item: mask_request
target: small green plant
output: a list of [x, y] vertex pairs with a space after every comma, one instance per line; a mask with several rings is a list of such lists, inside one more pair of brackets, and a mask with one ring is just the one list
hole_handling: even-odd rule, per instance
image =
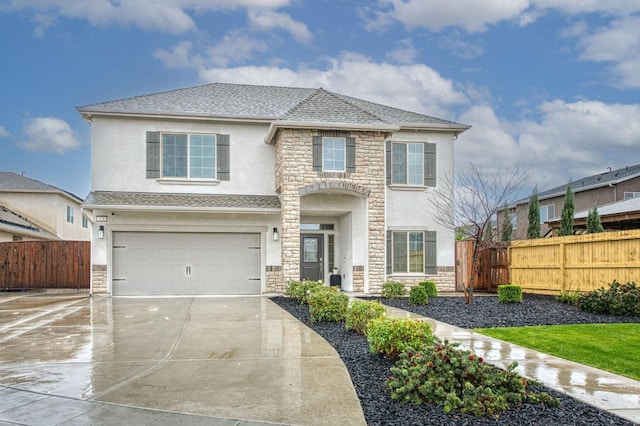
[[500, 303], [522, 303], [522, 287], [515, 285], [510, 285], [498, 285], [498, 297]]
[[419, 285], [410, 289], [409, 296], [409, 303], [416, 305], [424, 305], [428, 304], [429, 297], [425, 288], [425, 287]]
[[497, 417], [500, 412], [509, 408], [510, 404], [533, 403], [537, 404], [541, 403], [557, 406], [559, 401], [545, 393], [534, 393], [528, 389], [528, 382], [513, 370], [518, 366], [515, 361], [504, 371], [484, 363], [483, 359], [468, 351], [457, 349], [458, 344], [452, 344], [446, 341], [442, 344], [428, 345], [417, 351], [409, 348], [400, 355], [399, 359], [391, 370], [391, 374], [386, 383], [391, 392], [391, 397], [405, 403], [441, 405], [446, 413], [456, 410], [476, 415]]
[[569, 293], [570, 292], [563, 292], [559, 295], [555, 296], [555, 299], [559, 302], [565, 304], [575, 305], [581, 293], [578, 291], [577, 291]]
[[635, 282], [629, 282], [623, 285], [614, 279], [607, 290], [603, 287], [585, 294], [581, 294], [576, 302], [579, 309], [589, 312], [626, 316], [640, 316], [640, 289]]
[[349, 303], [349, 299], [347, 295], [329, 287], [325, 287], [318, 290], [312, 291], [308, 298], [309, 310], [312, 322], [338, 322], [344, 320], [346, 315]]
[[403, 297], [406, 293], [406, 289], [404, 284], [397, 282], [387, 282], [383, 284], [382, 295], [383, 298], [391, 299]]
[[298, 301], [303, 304], [307, 304], [309, 296], [312, 292], [319, 289], [323, 287], [322, 283], [315, 281], [288, 281], [284, 294]]
[[414, 319], [382, 317], [369, 322], [367, 337], [371, 353], [380, 353], [389, 358], [395, 358], [409, 347], [421, 347], [426, 344], [431, 344], [436, 339], [428, 322]]
[[427, 292], [428, 297], [437, 297], [438, 295], [437, 286], [435, 282], [433, 281], [422, 281], [418, 284], [423, 287], [424, 287]]
[[345, 324], [346, 330], [352, 330], [358, 333], [365, 335], [367, 334], [368, 326], [369, 322], [374, 319], [379, 318], [384, 316], [386, 312], [386, 308], [380, 303], [376, 301], [362, 301], [356, 300], [352, 302], [347, 311]]

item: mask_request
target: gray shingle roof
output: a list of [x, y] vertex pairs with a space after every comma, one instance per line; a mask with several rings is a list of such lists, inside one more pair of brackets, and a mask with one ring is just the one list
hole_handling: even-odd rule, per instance
[[[626, 213], [636, 212], [640, 212], [640, 197], [636, 197], [630, 199], [616, 202], [604, 205], [598, 206], [597, 209], [600, 216], [614, 215]], [[577, 219], [580, 218], [587, 218], [589, 210], [585, 210], [578, 212], [573, 217]]]
[[235, 118], [271, 121], [314, 122], [369, 125], [437, 127], [461, 132], [469, 128], [469, 126], [416, 113], [382, 105], [320, 89], [212, 83], [205, 85], [89, 105], [77, 108], [80, 113], [86, 116], [97, 114], [169, 115], [174, 116], [199, 116], [215, 118]]
[[277, 196], [245, 195], [232, 195], [182, 194], [147, 193], [98, 191], [90, 193], [82, 207], [89, 208], [126, 207], [137, 208], [164, 208], [193, 209], [254, 210], [271, 209], [275, 210], [280, 209], [280, 202]]
[[59, 239], [57, 236], [43, 229], [32, 223], [27, 219], [19, 215], [6, 207], [0, 205], [0, 232], [5, 232], [16, 235], [26, 236], [32, 238], [47, 240], [55, 240]]
[[34, 179], [28, 178], [12, 172], [0, 172], [0, 191], [9, 191], [42, 192], [52, 192], [61, 193], [76, 199], [79, 203], [82, 199], [73, 194], [51, 185], [46, 184]]
[[[574, 181], [570, 182], [572, 190], [575, 192], [586, 190], [624, 181], [640, 175], [640, 164], [602, 173], [590, 176]], [[538, 193], [539, 200], [552, 198], [565, 195], [569, 183]], [[528, 203], [530, 196], [517, 201], [514, 204]]]

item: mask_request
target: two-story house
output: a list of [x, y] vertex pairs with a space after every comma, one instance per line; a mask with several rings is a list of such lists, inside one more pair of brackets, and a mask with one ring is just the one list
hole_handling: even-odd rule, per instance
[[[640, 196], [640, 165], [634, 165], [582, 178], [570, 183], [573, 192], [576, 212], [587, 210], [594, 207], [629, 199]], [[568, 183], [560, 186], [538, 193], [540, 212], [541, 236], [550, 235], [552, 231], [552, 221], [558, 222], [564, 203]], [[530, 196], [517, 201], [508, 207], [515, 223], [512, 239], [525, 239], [528, 226], [528, 212]], [[497, 215], [498, 223], [497, 230], [501, 229], [504, 213], [502, 208]]]
[[453, 168], [453, 142], [468, 126], [370, 102], [320, 89], [245, 85], [218, 83], [78, 107], [78, 111], [92, 126], [92, 191], [82, 206], [92, 223], [92, 291], [119, 295], [254, 294], [283, 291], [288, 280], [317, 279], [328, 281], [332, 271], [340, 277], [343, 290], [379, 293], [384, 282], [393, 279], [411, 284], [433, 278], [443, 289], [454, 287], [454, 231], [438, 225], [428, 203], [434, 189]]
[[91, 234], [88, 221], [81, 213], [81, 207], [82, 199], [75, 195], [54, 186], [11, 172], [0, 172], [0, 242], [38, 240], [73, 240], [86, 241], [90, 240]]

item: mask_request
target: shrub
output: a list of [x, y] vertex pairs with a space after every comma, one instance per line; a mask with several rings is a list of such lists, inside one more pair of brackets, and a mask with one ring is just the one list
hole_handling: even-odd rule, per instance
[[426, 289], [422, 286], [417, 286], [410, 289], [409, 295], [409, 303], [417, 305], [424, 305], [428, 304], [429, 297]]
[[386, 312], [386, 308], [380, 303], [376, 301], [359, 301], [357, 300], [352, 302], [347, 311], [346, 316], [345, 326], [347, 330], [352, 330], [358, 333], [367, 335], [368, 325], [371, 320], [384, 316]]
[[370, 349], [372, 353], [380, 353], [390, 358], [395, 358], [409, 347], [415, 347], [420, 348], [424, 345], [433, 343], [435, 339], [429, 323], [425, 321], [405, 318], [394, 318], [382, 317], [369, 322], [367, 337]]
[[309, 295], [314, 291], [322, 288], [323, 284], [319, 282], [315, 281], [288, 281], [284, 294], [296, 300], [300, 301], [300, 303], [307, 304]]
[[522, 287], [515, 285], [498, 285], [498, 295], [500, 303], [522, 303]]
[[468, 351], [457, 349], [457, 345], [446, 341], [442, 344], [424, 346], [422, 350], [416, 351], [410, 348], [403, 352], [396, 363], [391, 369], [391, 374], [386, 383], [391, 392], [391, 397], [405, 403], [441, 405], [446, 413], [456, 410], [480, 416], [490, 416], [497, 417], [498, 413], [509, 408], [509, 404], [532, 403], [544, 403], [555, 406], [559, 404], [558, 400], [545, 393], [537, 394], [527, 389], [528, 382], [514, 371], [518, 364], [514, 362], [504, 371], [484, 363], [482, 358]]
[[390, 299], [403, 297], [406, 293], [406, 289], [404, 284], [396, 282], [387, 282], [383, 284], [382, 297], [385, 298]]
[[346, 314], [349, 303], [349, 299], [346, 294], [338, 292], [333, 288], [325, 287], [318, 290], [312, 291], [308, 298], [309, 310], [312, 322], [337, 322], [345, 319]]
[[601, 288], [579, 296], [576, 302], [579, 309], [587, 312], [629, 316], [640, 316], [640, 289], [635, 282], [629, 282], [623, 285], [615, 280], [609, 285], [609, 289]]
[[578, 291], [574, 291], [576, 292], [568, 293], [564, 292], [559, 295], [555, 296], [555, 299], [559, 302], [565, 304], [575, 305], [581, 293]]
[[436, 283], [433, 281], [423, 281], [418, 284], [423, 287], [424, 287], [427, 292], [429, 298], [430, 297], [437, 297], [438, 295]]

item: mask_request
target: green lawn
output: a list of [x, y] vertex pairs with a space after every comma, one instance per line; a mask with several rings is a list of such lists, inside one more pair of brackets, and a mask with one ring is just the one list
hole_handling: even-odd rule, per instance
[[496, 328], [475, 329], [480, 333], [529, 348], [635, 379], [640, 381], [640, 323], [632, 324], [593, 324]]

